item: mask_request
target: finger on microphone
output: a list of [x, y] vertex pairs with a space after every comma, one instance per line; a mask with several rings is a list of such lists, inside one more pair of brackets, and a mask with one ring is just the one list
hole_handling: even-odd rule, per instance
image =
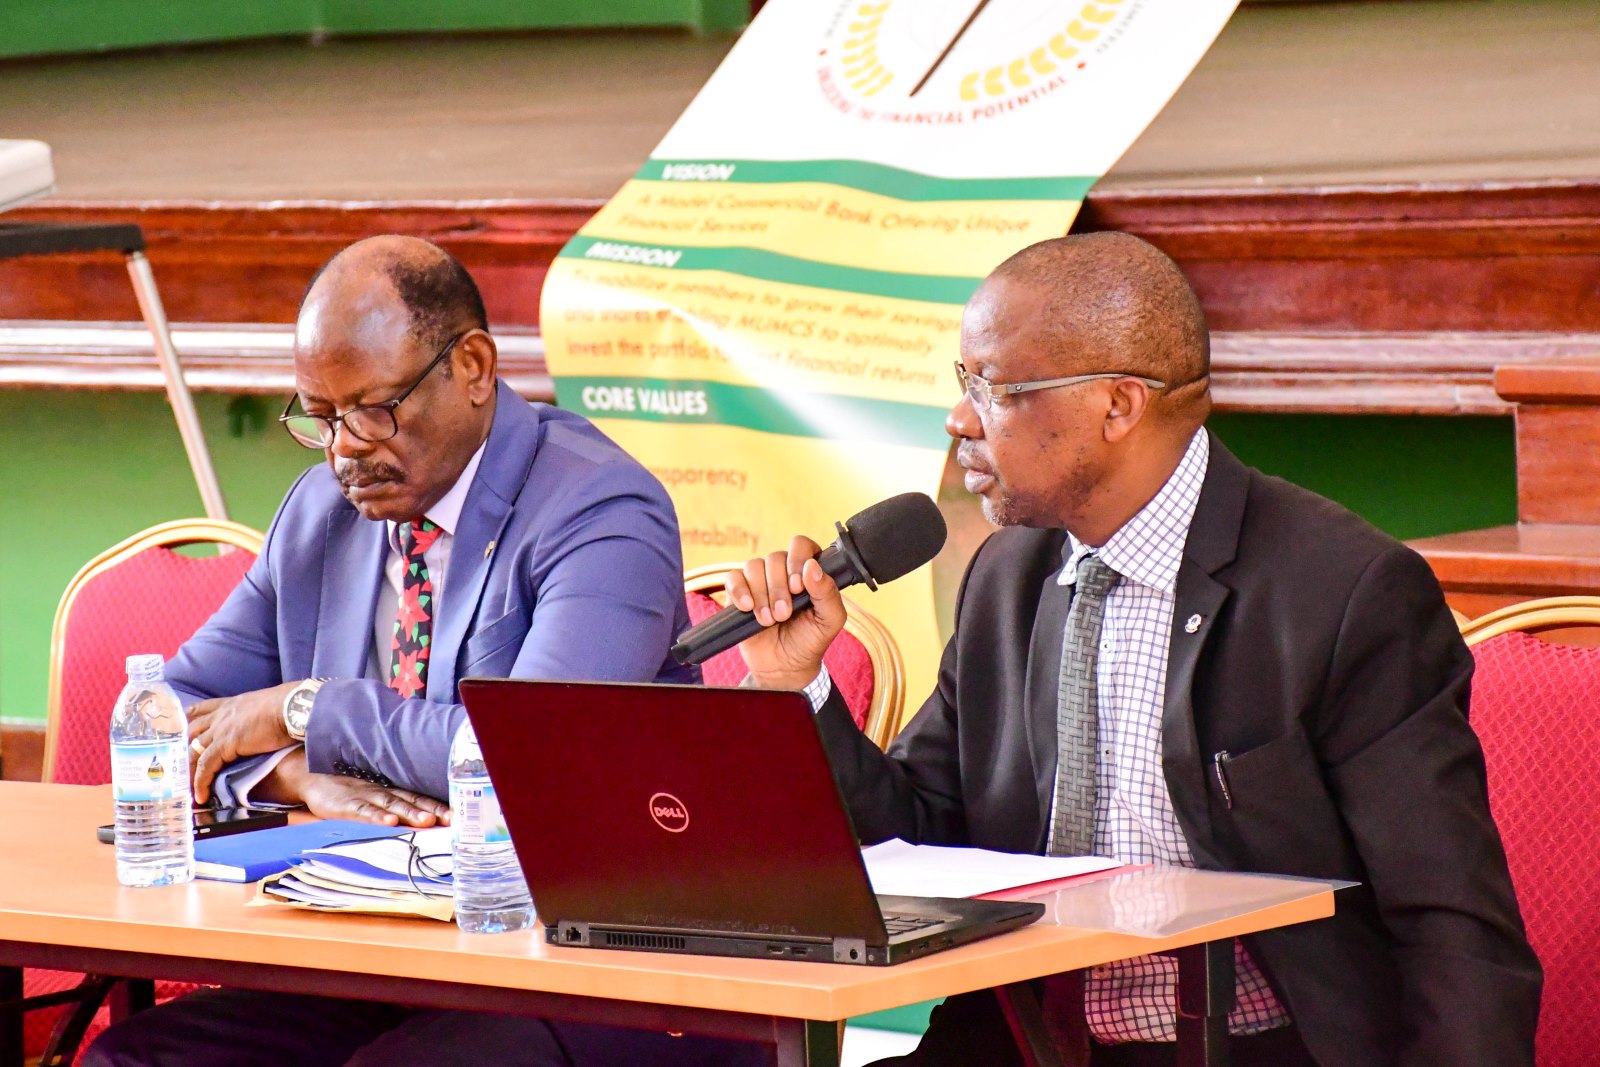
[[791, 541], [787, 557], [788, 587], [791, 595], [799, 595], [805, 588], [802, 573], [806, 561], [815, 558], [821, 551], [820, 545], [812, 538], [802, 535], [796, 535]]
[[790, 599], [787, 553], [781, 552], [772, 552], [765, 557], [766, 586], [772, 619], [780, 622], [788, 619], [792, 613]]
[[766, 576], [766, 568], [764, 559], [757, 557], [746, 562], [743, 573], [748, 594], [748, 603], [737, 605], [741, 610], [751, 612], [764, 627], [772, 624], [771, 612], [768, 606], [768, 596]]
[[728, 603], [743, 611], [753, 611], [753, 601], [742, 569], [728, 572], [724, 579], [724, 589]]
[[830, 625], [836, 622], [842, 623], [844, 612], [841, 595], [837, 583], [832, 579], [815, 559], [805, 561], [802, 571], [805, 588], [811, 599], [811, 607], [821, 621]]

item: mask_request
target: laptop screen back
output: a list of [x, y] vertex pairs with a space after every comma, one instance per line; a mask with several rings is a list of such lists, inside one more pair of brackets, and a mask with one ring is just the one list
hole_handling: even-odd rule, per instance
[[827, 938], [856, 936], [877, 944], [884, 938], [881, 917], [807, 702], [802, 694], [745, 688], [465, 679], [460, 686], [541, 921]]

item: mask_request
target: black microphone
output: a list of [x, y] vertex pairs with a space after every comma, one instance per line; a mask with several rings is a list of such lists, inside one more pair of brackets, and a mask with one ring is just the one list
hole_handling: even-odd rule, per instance
[[[835, 523], [839, 538], [816, 558], [823, 569], [842, 588], [863, 582], [874, 591], [879, 583], [890, 582], [932, 560], [947, 539], [946, 523], [933, 500], [923, 493], [904, 493], [872, 505], [844, 523]], [[698, 664], [760, 632], [763, 628], [753, 614], [729, 605], [681, 634], [670, 652], [679, 664]], [[811, 605], [810, 595], [803, 591], [790, 599], [795, 613]]]

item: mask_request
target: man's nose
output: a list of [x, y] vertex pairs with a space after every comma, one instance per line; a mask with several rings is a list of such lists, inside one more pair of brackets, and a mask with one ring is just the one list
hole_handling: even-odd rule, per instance
[[950, 437], [957, 439], [976, 439], [983, 437], [982, 422], [968, 394], [963, 393], [946, 417], [945, 428]]
[[332, 443], [328, 446], [333, 455], [340, 458], [355, 458], [371, 451], [373, 444], [354, 435], [343, 422], [333, 423], [334, 437]]

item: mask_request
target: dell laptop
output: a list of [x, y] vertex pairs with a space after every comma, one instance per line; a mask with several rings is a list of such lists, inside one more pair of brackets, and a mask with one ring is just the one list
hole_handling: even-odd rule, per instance
[[894, 964], [1031, 923], [1044, 912], [1041, 903], [875, 896], [806, 698], [799, 692], [693, 686], [468, 679], [459, 685], [548, 941], [560, 945], [875, 965]]

